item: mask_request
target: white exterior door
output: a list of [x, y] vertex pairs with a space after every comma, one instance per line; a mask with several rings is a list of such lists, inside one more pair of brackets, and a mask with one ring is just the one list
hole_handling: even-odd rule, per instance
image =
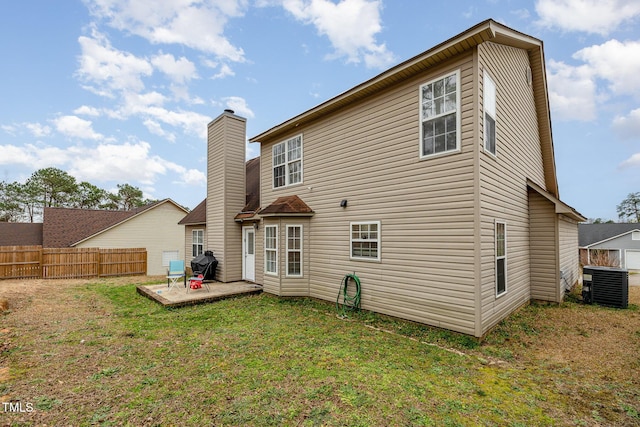
[[626, 250], [625, 253], [626, 258], [625, 262], [626, 266], [626, 269], [636, 270], [640, 270], [640, 251], [634, 250]]
[[253, 227], [243, 227], [243, 279], [250, 281], [255, 281], [255, 231]]

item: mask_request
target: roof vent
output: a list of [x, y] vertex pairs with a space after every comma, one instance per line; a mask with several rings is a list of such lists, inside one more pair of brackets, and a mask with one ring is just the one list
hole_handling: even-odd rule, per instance
[[232, 114], [235, 114], [234, 110], [230, 109], [225, 109], [224, 112]]

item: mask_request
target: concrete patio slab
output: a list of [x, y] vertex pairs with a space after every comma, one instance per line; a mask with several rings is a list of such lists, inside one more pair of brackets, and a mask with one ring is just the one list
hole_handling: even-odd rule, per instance
[[176, 307], [211, 302], [239, 295], [262, 293], [262, 286], [252, 283], [244, 281], [238, 281], [229, 283], [213, 282], [209, 283], [210, 292], [204, 285], [201, 289], [193, 289], [181, 287], [168, 288], [166, 283], [153, 285], [141, 285], [137, 286], [137, 292], [161, 304], [166, 307]]

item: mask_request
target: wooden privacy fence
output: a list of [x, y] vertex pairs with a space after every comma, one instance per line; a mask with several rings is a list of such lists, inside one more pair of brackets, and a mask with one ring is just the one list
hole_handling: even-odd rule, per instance
[[47, 279], [62, 278], [102, 277], [109, 276], [140, 275], [146, 274], [147, 268], [147, 252], [145, 248], [124, 248], [112, 249], [90, 248], [43, 248], [39, 246], [5, 246], [0, 248], [0, 279], [17, 278], [43, 278]]

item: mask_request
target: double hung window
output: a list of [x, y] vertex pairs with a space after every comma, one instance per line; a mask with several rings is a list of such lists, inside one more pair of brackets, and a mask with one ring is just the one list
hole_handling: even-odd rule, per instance
[[302, 226], [298, 225], [289, 225], [287, 228], [287, 243], [286, 247], [287, 255], [287, 276], [292, 277], [302, 277]]
[[380, 221], [374, 221], [372, 222], [352, 222], [350, 225], [351, 236], [350, 237], [350, 255], [351, 259], [373, 260], [380, 260]]
[[420, 114], [421, 121], [420, 134], [421, 145], [420, 152], [421, 158], [459, 150], [460, 130], [460, 80], [459, 71], [448, 75], [420, 86], [421, 109]]
[[276, 188], [292, 185], [302, 182], [302, 135], [296, 136], [273, 146], [272, 153], [273, 179], [273, 187]]
[[506, 223], [497, 221], [495, 223], [495, 258], [496, 280], [496, 295], [498, 296], [506, 292], [507, 282], [507, 269], [506, 265], [507, 259], [507, 242]]
[[265, 272], [268, 274], [277, 274], [278, 272], [277, 265], [278, 267], [278, 237], [277, 239], [278, 230], [277, 226], [265, 226]]
[[204, 230], [192, 230], [192, 256], [195, 257], [201, 255], [204, 251]]
[[484, 147], [486, 151], [496, 156], [496, 88], [495, 84], [488, 74], [485, 71], [483, 82], [483, 95], [484, 117]]

